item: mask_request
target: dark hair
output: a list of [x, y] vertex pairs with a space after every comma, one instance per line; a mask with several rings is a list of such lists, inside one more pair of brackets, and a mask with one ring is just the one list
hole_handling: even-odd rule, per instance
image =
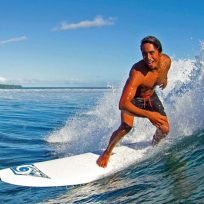
[[142, 51], [142, 46], [146, 43], [150, 43], [154, 45], [158, 50], [160, 52], [162, 52], [162, 47], [161, 43], [156, 37], [152, 36], [148, 36], [144, 38], [141, 40], [141, 44], [140, 47]]

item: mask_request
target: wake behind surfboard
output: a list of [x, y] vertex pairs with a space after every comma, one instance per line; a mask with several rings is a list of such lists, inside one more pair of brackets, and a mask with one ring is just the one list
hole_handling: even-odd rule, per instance
[[0, 179], [5, 182], [11, 184], [23, 186], [38, 187], [64, 186], [83, 184], [98, 180], [102, 178], [106, 177], [119, 171], [126, 168], [140, 158], [143, 154], [146, 149], [140, 150], [136, 150], [132, 148], [125, 146], [115, 147], [113, 154], [110, 159], [110, 161], [107, 168], [100, 168], [96, 163], [97, 158], [98, 160], [99, 155], [91, 152], [69, 157], [47, 161], [13, 167], [1, 170], [0, 171]]

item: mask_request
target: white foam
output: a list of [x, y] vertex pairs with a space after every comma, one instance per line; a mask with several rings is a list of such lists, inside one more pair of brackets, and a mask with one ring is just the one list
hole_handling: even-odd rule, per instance
[[[68, 120], [66, 124], [62, 129], [54, 131], [47, 139], [48, 142], [53, 143], [62, 143], [64, 149], [69, 148], [69, 149], [73, 148], [77, 151], [83, 152], [79, 150], [87, 151], [91, 149], [98, 149], [100, 145], [102, 140], [107, 140], [111, 133], [114, 127], [118, 125], [120, 120], [120, 113], [118, 110], [118, 102], [120, 94], [118, 90], [113, 90], [109, 92], [105, 92], [105, 94], [98, 103], [93, 109], [86, 112], [83, 112], [77, 115], [70, 120]], [[105, 136], [108, 138], [103, 138]], [[59, 148], [62, 149], [62, 147]]]

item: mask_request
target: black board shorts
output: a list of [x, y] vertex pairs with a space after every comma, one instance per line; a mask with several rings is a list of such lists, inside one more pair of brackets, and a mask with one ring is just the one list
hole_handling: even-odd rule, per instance
[[148, 111], [157, 112], [164, 116], [166, 116], [166, 114], [163, 106], [162, 103], [158, 97], [155, 91], [152, 96], [148, 98], [136, 97], [132, 100], [132, 103], [137, 107], [141, 109], [148, 110]]

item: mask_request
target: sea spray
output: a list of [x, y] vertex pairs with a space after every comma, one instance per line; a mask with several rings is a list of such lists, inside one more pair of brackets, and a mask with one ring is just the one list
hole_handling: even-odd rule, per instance
[[172, 88], [170, 89], [164, 90], [164, 95], [165, 93], [164, 99], [167, 103], [166, 104], [166, 109], [169, 116], [170, 121], [171, 125], [171, 134], [172, 138], [184, 135], [191, 135], [195, 131], [204, 127], [204, 122], [202, 112], [203, 114], [204, 108], [203, 88], [204, 82], [203, 78], [204, 74], [204, 46], [201, 46], [200, 55], [196, 56], [196, 60], [183, 60], [183, 63], [181, 63], [181, 60], [175, 61], [170, 71], [170, 81]]
[[[198, 129], [203, 128], [203, 118], [202, 114], [204, 109], [203, 104], [203, 86], [204, 48], [202, 43], [200, 53], [194, 60], [190, 59], [183, 59], [175, 60], [173, 58], [171, 68], [168, 75], [168, 85], [162, 92], [157, 86], [156, 90], [163, 103], [170, 122], [171, 130], [167, 140], [174, 140], [179, 137], [189, 135]], [[97, 105], [90, 110], [77, 114], [71, 119], [69, 118], [65, 126], [59, 130], [52, 132], [47, 139], [48, 142], [53, 143], [58, 143], [57, 151], [72, 152], [76, 153], [105, 148], [113, 131], [120, 125], [120, 112], [118, 108], [118, 104], [124, 82], [123, 80], [120, 88], [114, 88], [108, 92], [104, 92], [104, 94], [98, 101]], [[150, 142], [156, 128], [150, 123], [148, 119], [139, 118], [135, 117], [134, 126], [130, 133], [123, 139], [122, 143], [135, 143]]]
[[62, 128], [53, 132], [47, 139], [48, 142], [56, 144], [57, 151], [61, 151], [60, 152], [68, 150], [68, 152], [79, 153], [92, 150], [97, 150], [104, 146], [105, 142], [107, 145], [107, 138], [109, 138], [111, 133], [114, 128], [116, 128], [120, 121], [120, 113], [118, 110], [118, 102], [120, 94], [120, 90], [114, 88], [104, 92], [104, 95], [98, 100], [97, 105], [90, 110], [78, 113], [72, 118], [67, 120], [66, 125]]

